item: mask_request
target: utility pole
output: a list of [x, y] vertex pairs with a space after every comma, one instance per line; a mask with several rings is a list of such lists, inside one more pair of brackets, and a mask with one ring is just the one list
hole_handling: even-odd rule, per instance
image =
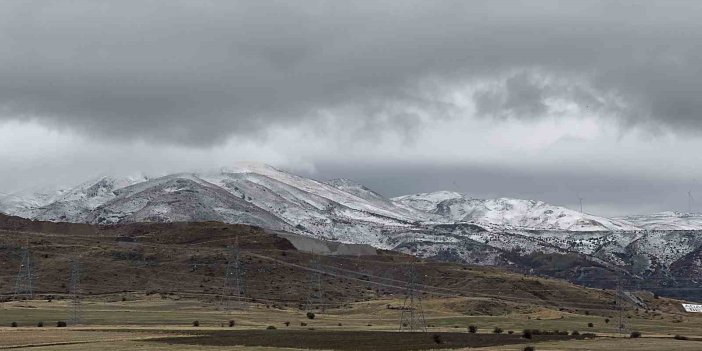
[[27, 242], [21, 250], [21, 264], [17, 275], [14, 295], [14, 299], [18, 299], [23, 298], [30, 299], [34, 297], [34, 269], [28, 242], [28, 239]]
[[417, 290], [418, 284], [418, 276], [414, 264], [410, 263], [407, 267], [407, 281], [405, 297], [401, 312], [399, 331], [420, 331], [425, 332], [427, 331], [425, 318], [421, 301], [421, 296]]
[[70, 310], [69, 321], [73, 324], [77, 324], [81, 322], [81, 316], [82, 308], [80, 298], [80, 290], [79, 286], [80, 282], [80, 264], [77, 258], [75, 258], [71, 261], [70, 280], [69, 292], [70, 302]]
[[228, 311], [235, 308], [243, 308], [244, 288], [243, 264], [241, 260], [237, 239], [237, 243], [233, 246], [227, 246], [228, 256], [227, 265], [225, 271], [225, 279], [221, 302], [221, 306], [223, 310]]
[[312, 312], [316, 305], [324, 314], [325, 310], [325, 306], [323, 286], [322, 275], [322, 268], [318, 257], [315, 255], [309, 263], [310, 268], [308, 284], [308, 295], [305, 306], [305, 312]]

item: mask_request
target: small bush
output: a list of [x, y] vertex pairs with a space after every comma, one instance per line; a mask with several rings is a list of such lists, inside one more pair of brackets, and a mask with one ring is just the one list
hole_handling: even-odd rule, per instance
[[57, 322], [56, 326], [59, 327], [66, 327], [67, 325], [65, 321], [57, 321]]
[[469, 333], [473, 333], [473, 334], [477, 333], [478, 328], [476, 327], [478, 326], [471, 325], [468, 327]]
[[589, 322], [587, 326], [590, 328], [593, 328], [594, 326], [594, 325], [591, 321], [590, 324]]
[[13, 321], [10, 326], [14, 328], [18, 327], [18, 326], [17, 322], [15, 322]]
[[571, 335], [574, 336], [578, 336], [580, 335], [579, 331], [575, 330], [571, 332]]
[[37, 327], [43, 327], [44, 325], [43, 326], [43, 321], [41, 321], [37, 323]]
[[270, 325], [265, 329], [269, 330], [273, 330], [277, 329], [275, 326], [271, 325]]
[[307, 312], [306, 315], [307, 318], [311, 320], [313, 320], [315, 318], [315, 314], [312, 312]]
[[679, 340], [689, 340], [689, 338], [685, 336], [680, 335], [676, 335], [675, 334], [674, 339]]
[[230, 328], [235, 326], [235, 321], [233, 320], [229, 320], [228, 323], [228, 325]]
[[441, 335], [439, 334], [433, 334], [432, 338], [435, 343], [437, 344], [441, 344], [442, 342]]
[[499, 327], [495, 327], [493, 331], [493, 333], [497, 334], [501, 334], [503, 331], [503, 329]]
[[196, 320], [192, 322], [192, 324], [194, 327], [198, 327], [200, 326], [200, 322], [197, 320]]
[[535, 351], [535, 347], [533, 346], [528, 346], [524, 347], [523, 351]]
[[630, 338], [638, 338], [642, 336], [641, 332], [635, 331], [634, 331], [630, 333]]

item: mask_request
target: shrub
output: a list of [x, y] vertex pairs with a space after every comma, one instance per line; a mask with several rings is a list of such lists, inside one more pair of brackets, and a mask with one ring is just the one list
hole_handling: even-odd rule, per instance
[[634, 331], [630, 333], [630, 338], [637, 338], [641, 337], [641, 332], [635, 331]]
[[528, 346], [524, 347], [523, 351], [535, 351], [535, 347], [533, 346]]
[[66, 327], [67, 325], [65, 321], [57, 321], [57, 325], [55, 326], [60, 327]]
[[675, 334], [674, 339], [679, 340], [689, 340], [689, 338], [685, 336], [680, 335], [676, 335]]
[[495, 327], [493, 331], [493, 333], [497, 334], [501, 334], [503, 331], [503, 329], [499, 327]]
[[275, 326], [271, 325], [270, 325], [265, 329], [269, 330], [273, 330], [277, 329]]
[[589, 324], [588, 322], [588, 327], [591, 328], [595, 327], [594, 326], [594, 325], [591, 321]]
[[579, 331], [575, 330], [571, 332], [571, 335], [574, 336], [578, 336], [580, 335]]
[[14, 328], [17, 327], [18, 327], [18, 326], [17, 322], [15, 322], [13, 321], [10, 326]]
[[307, 318], [311, 320], [313, 320], [315, 318], [315, 314], [312, 312], [307, 312], [306, 315]]
[[436, 344], [440, 344], [442, 343], [441, 336], [440, 334], [433, 334], [432, 338], [433, 340]]
[[228, 325], [230, 328], [235, 326], [235, 321], [233, 320], [229, 320], [228, 323]]
[[43, 327], [43, 321], [39, 321], [37, 324], [37, 327]]
[[471, 325], [468, 327], [469, 333], [477, 333], [478, 328], [476, 327], [478, 326]]
[[192, 322], [192, 324], [194, 327], [198, 327], [200, 326], [200, 322], [197, 320], [196, 320]]

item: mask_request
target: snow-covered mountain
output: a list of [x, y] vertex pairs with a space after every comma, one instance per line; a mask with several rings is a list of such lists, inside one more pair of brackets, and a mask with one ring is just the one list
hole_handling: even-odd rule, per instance
[[485, 199], [477, 199], [455, 192], [440, 191], [440, 192], [417, 194], [397, 197], [392, 200], [400, 204], [437, 215], [445, 220], [455, 222], [469, 222], [494, 227], [545, 230], [590, 231], [626, 231], [639, 230], [640, 228], [624, 220], [610, 219], [582, 213], [558, 206], [554, 206], [541, 201], [513, 199], [509, 198]]
[[[476, 199], [460, 193], [444, 191], [403, 196], [389, 199], [363, 185], [347, 179], [336, 179], [323, 182], [295, 175], [266, 165], [247, 163], [216, 172], [174, 174], [156, 178], [142, 176], [122, 178], [102, 177], [71, 187], [0, 195], [0, 212], [38, 220], [106, 224], [138, 222], [217, 221], [246, 224], [318, 238], [354, 244], [367, 244], [379, 248], [396, 250], [419, 256], [481, 264], [492, 264], [535, 269], [546, 260], [537, 259], [542, 255], [576, 255], [579, 269], [598, 267], [628, 267], [632, 273], [642, 277], [676, 277], [671, 267], [688, 272], [702, 271], [702, 225], [702, 216], [669, 212], [647, 216], [608, 218], [586, 214], [539, 201], [504, 198], [492, 199]], [[582, 271], [573, 271], [574, 276], [587, 277]]]
[[669, 211], [647, 215], [636, 215], [621, 217], [616, 219], [629, 222], [641, 228], [649, 230], [698, 230], [702, 229], [702, 214], [696, 213], [685, 213]]

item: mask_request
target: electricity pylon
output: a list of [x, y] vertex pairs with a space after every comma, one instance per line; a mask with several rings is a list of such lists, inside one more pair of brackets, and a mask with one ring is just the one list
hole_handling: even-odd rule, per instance
[[401, 312], [399, 331], [419, 331], [426, 332], [426, 322], [421, 301], [421, 297], [418, 291], [418, 276], [414, 265], [410, 263], [410, 264], [407, 268], [407, 281], [405, 297]]
[[221, 301], [221, 308], [226, 311], [236, 308], [241, 308], [243, 304], [244, 292], [244, 286], [243, 265], [240, 256], [240, 251], [237, 243], [236, 245], [227, 247], [228, 253], [228, 259], [225, 271], [225, 278]]
[[325, 312], [324, 289], [323, 291], [322, 269], [321, 264], [317, 256], [314, 256], [309, 265], [311, 269], [309, 273], [308, 288], [308, 294], [305, 306], [305, 312], [311, 312], [316, 307], [322, 311], [320, 312]]
[[71, 261], [70, 280], [69, 292], [70, 304], [70, 310], [69, 321], [73, 324], [77, 324], [81, 322], [82, 309], [80, 291], [80, 264], [77, 258]]
[[30, 299], [34, 297], [34, 269], [30, 251], [29, 251], [28, 242], [21, 250], [21, 264], [17, 275], [14, 295], [14, 299], [18, 299], [23, 298]]
[[615, 301], [616, 307], [618, 311], [618, 319], [617, 330], [621, 335], [625, 334], [627, 329], [625, 324], [624, 311], [624, 305], [623, 307], [624, 299], [624, 292], [622, 278], [622, 274], [620, 270], [617, 274], [617, 283]]

